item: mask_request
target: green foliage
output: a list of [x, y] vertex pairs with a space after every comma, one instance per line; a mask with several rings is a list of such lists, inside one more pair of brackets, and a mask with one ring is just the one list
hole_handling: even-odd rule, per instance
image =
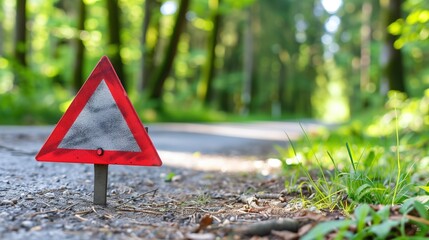
[[337, 208], [349, 211], [356, 205], [360, 203], [379, 204], [398, 204], [427, 190], [426, 183], [423, 176], [429, 170], [428, 153], [426, 145], [429, 140], [427, 133], [429, 126], [424, 120], [428, 114], [425, 106], [428, 99], [426, 95], [419, 99], [408, 99], [398, 93], [391, 92], [384, 111], [380, 111], [376, 114], [371, 113], [371, 117], [363, 116], [333, 131], [325, 128], [309, 135], [303, 128], [304, 137], [300, 141], [292, 142], [288, 148], [277, 148], [284, 161], [283, 166], [285, 174], [294, 173], [304, 177], [303, 181], [313, 189], [313, 195], [304, 197], [309, 198], [310, 202], [322, 208], [330, 209]]
[[[189, 106], [192, 101], [191, 111], [176, 112], [156, 113], [164, 120], [205, 120], [203, 111], [209, 110], [209, 116], [218, 111], [236, 115], [258, 114], [268, 118], [282, 118], [292, 116], [315, 117], [334, 122], [343, 121], [354, 115], [361, 115], [366, 106], [379, 106], [384, 98], [382, 83], [380, 57], [383, 53], [383, 36], [388, 30], [380, 27], [381, 16], [387, 10], [372, 1], [372, 11], [367, 23], [362, 22], [362, 1], [344, 1], [336, 13], [328, 13], [317, 0], [299, 1], [223, 0], [219, 1], [192, 1], [186, 17], [186, 28], [178, 41], [177, 52], [172, 69], [162, 89], [162, 96], [147, 104], [137, 103], [139, 112], [149, 113], [153, 117], [153, 111], [159, 111], [161, 105], [166, 105], [165, 109], [174, 109], [178, 106]], [[25, 46], [27, 66], [19, 66], [14, 59], [14, 41], [16, 5], [14, 1], [0, 1], [0, 36], [4, 36], [0, 44], [0, 93], [14, 100], [5, 100], [0, 111], [5, 114], [0, 123], [53, 123], [61, 113], [58, 106], [72, 97], [75, 66], [78, 61], [76, 54], [76, 40], [82, 40], [85, 49], [81, 76], [88, 76], [100, 57], [119, 50], [124, 67], [127, 91], [137, 96], [138, 101], [147, 101], [152, 83], [150, 79], [158, 70], [173, 30], [175, 14], [163, 14], [160, 9], [166, 2], [178, 6], [179, 1], [120, 0], [118, 7], [121, 13], [121, 31], [113, 36], [120, 36], [123, 45], [109, 44], [109, 26], [105, 1], [85, 0], [86, 15], [84, 30], [78, 29], [79, 14], [77, 1], [27, 1], [27, 26], [31, 26]], [[429, 86], [426, 52], [429, 48], [426, 40], [428, 36], [428, 2], [421, 0], [407, 0], [403, 5], [405, 16], [389, 27], [390, 33], [401, 35], [396, 47], [402, 47], [405, 71], [411, 96], [423, 96], [422, 89]], [[203, 107], [197, 93], [208, 56], [207, 45], [214, 26], [213, 10], [220, 14], [220, 29], [216, 39], [212, 96], [215, 96], [212, 104]], [[19, 104], [33, 100], [30, 92], [51, 96], [54, 100], [28, 104]], [[337, 31], [329, 32], [324, 24], [337, 15], [341, 20]], [[372, 33], [365, 48], [361, 42], [361, 32], [367, 28]], [[37, 120], [27, 120], [22, 114], [32, 112], [37, 116]], [[244, 87], [247, 74], [251, 80], [251, 88]], [[252, 63], [251, 70], [245, 73], [244, 68], [245, 63]], [[143, 28], [147, 30], [145, 43], [141, 42]], [[368, 69], [363, 69], [363, 58], [369, 61]], [[24, 76], [24, 81], [14, 81], [15, 76]], [[368, 59], [360, 55], [366, 50], [369, 54]], [[367, 76], [368, 82], [362, 82], [360, 76]], [[422, 121], [414, 121], [414, 129]], [[41, 105], [29, 110], [30, 105]], [[350, 142], [352, 151], [355, 143]], [[143, 27], [146, 18], [148, 26]]]
[[410, 13], [404, 18], [399, 19], [390, 25], [388, 29], [389, 32], [394, 35], [400, 35], [400, 37], [395, 43], [395, 48], [402, 48], [406, 44], [426, 41], [429, 37], [429, 2], [422, 0], [408, 0], [404, 5], [404, 9]]
[[415, 199], [409, 199], [400, 209], [400, 214], [396, 212], [387, 206], [372, 207], [367, 204], [359, 205], [355, 210], [351, 219], [338, 220], [323, 222], [319, 224], [307, 233], [302, 239], [325, 239], [326, 235], [334, 233], [335, 239], [388, 239], [401, 237], [398, 239], [422, 239], [429, 236], [429, 216], [428, 211], [429, 205], [429, 201], [421, 202]]

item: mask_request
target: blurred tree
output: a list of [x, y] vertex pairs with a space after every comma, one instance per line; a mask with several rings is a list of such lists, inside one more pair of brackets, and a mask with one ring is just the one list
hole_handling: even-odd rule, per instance
[[384, 87], [384, 91], [389, 90], [396, 90], [402, 92], [407, 92], [406, 89], [404, 72], [403, 67], [403, 59], [401, 49], [395, 48], [394, 44], [398, 37], [398, 36], [392, 34], [387, 31], [388, 27], [402, 16], [401, 12], [401, 8], [402, 0], [381, 0], [381, 4], [383, 11], [384, 16], [383, 23], [385, 28], [384, 35], [385, 33], [384, 45], [381, 58], [383, 70], [383, 75], [384, 81], [388, 84], [388, 88]]
[[85, 47], [82, 40], [82, 33], [85, 29], [86, 11], [86, 5], [84, 0], [76, 1], [78, 12], [78, 24], [77, 28], [78, 32], [77, 36], [75, 38], [75, 45], [76, 49], [75, 50], [74, 69], [72, 79], [74, 90], [77, 91], [80, 89], [85, 79], [83, 75], [84, 59]]
[[371, 23], [372, 5], [368, 0], [362, 4], [361, 19], [362, 25], [361, 23], [360, 33], [361, 37], [360, 38], [361, 43], [360, 60], [360, 91], [365, 91], [369, 87], [370, 81], [369, 68], [371, 64], [371, 54], [370, 50], [371, 38]]
[[[318, 70], [323, 67], [323, 57], [324, 53], [322, 44], [321, 43], [321, 38], [323, 34], [324, 27], [323, 23], [317, 16], [309, 14], [310, 15], [305, 15], [305, 19], [308, 23], [308, 29], [306, 32], [307, 39], [301, 46], [302, 48], [300, 54], [309, 54], [303, 69], [303, 74], [298, 82], [298, 87], [296, 90], [296, 103], [297, 107], [296, 112], [303, 114], [306, 116], [312, 116], [313, 110], [312, 97], [316, 84], [316, 79], [318, 75]], [[313, 12], [317, 11], [318, 5], [317, 0], [306, 1], [307, 5], [303, 6], [312, 10]], [[305, 59], [307, 57], [299, 56]]]
[[[161, 2], [157, 0], [146, 0], [144, 6], [144, 17], [142, 27], [142, 34], [141, 43], [142, 47], [141, 71], [140, 80], [138, 86], [138, 90], [142, 90], [148, 87], [151, 74], [154, 67], [154, 58], [157, 47], [157, 43], [159, 42], [159, 32], [161, 15], [159, 11], [160, 6]], [[149, 29], [152, 29], [151, 34], [154, 35], [156, 40], [149, 44], [147, 34], [148, 36]]]
[[[26, 45], [27, 37], [26, 39], [27, 33], [26, 27], [27, 19], [26, 0], [17, 0], [16, 3], [15, 27], [15, 36], [14, 40], [15, 44], [14, 49], [14, 56], [16, 61], [18, 65], [17, 68], [20, 69], [27, 66], [26, 55], [26, 49], [27, 51]], [[15, 70], [15, 82], [18, 86], [23, 80], [19, 70]]]
[[108, 22], [108, 33], [109, 37], [108, 50], [108, 55], [114, 67], [117, 74], [123, 85], [125, 89], [128, 89], [128, 83], [125, 76], [124, 71], [123, 62], [121, 56], [121, 50], [122, 46], [121, 41], [121, 34], [122, 28], [120, 18], [121, 20], [121, 10], [117, 0], [106, 0], [107, 6], [108, 16], [107, 14]]
[[253, 92], [252, 90], [253, 78], [254, 68], [253, 70], [254, 60], [254, 35], [256, 20], [259, 25], [259, 18], [254, 16], [256, 10], [257, 4], [251, 6], [246, 10], [247, 14], [246, 19], [244, 25], [243, 48], [243, 81], [241, 97], [242, 107], [240, 112], [244, 115], [248, 115], [249, 113], [250, 104], [252, 100], [252, 93], [254, 94], [258, 88], [255, 86], [253, 86]]
[[218, 98], [220, 109], [226, 112], [238, 112], [240, 106], [239, 102], [242, 88], [243, 52], [242, 44], [244, 35], [243, 30], [244, 24], [239, 14], [235, 14], [235, 16], [224, 16], [224, 22], [227, 23], [228, 28], [223, 27], [223, 32], [220, 36], [225, 47], [225, 53], [223, 59], [223, 67], [220, 71], [219, 78], [217, 81], [218, 84], [219, 98]]
[[165, 81], [169, 75], [174, 61], [181, 34], [184, 29], [186, 21], [186, 14], [189, 8], [190, 0], [181, 0], [178, 11], [172, 33], [170, 38], [160, 66], [156, 70], [155, 74], [151, 78], [151, 86], [150, 99], [161, 101], [162, 94]]
[[198, 94], [201, 100], [206, 104], [212, 102], [214, 97], [213, 83], [215, 71], [216, 48], [218, 41], [218, 37], [220, 29], [221, 15], [220, 8], [221, 0], [210, 0], [209, 3], [210, 12], [211, 12], [212, 29], [209, 33], [207, 48], [204, 70], [202, 75], [202, 79], [200, 82]]
[[[359, 115], [366, 106], [377, 106], [383, 103], [383, 90], [396, 89], [405, 89], [410, 96], [422, 95], [425, 88], [429, 87], [427, 66], [428, 52], [429, 1], [415, 0], [402, 1], [396, 0], [355, 0], [343, 1], [337, 10], [329, 11], [326, 4], [330, 0], [269, 0], [211, 0], [207, 1], [149, 0], [81, 0], [77, 1], [57, 0], [52, 1], [0, 0], [0, 92], [1, 100], [9, 99], [9, 106], [33, 95], [35, 89], [43, 89], [45, 97], [41, 103], [58, 110], [58, 104], [68, 100], [70, 91], [79, 89], [84, 79], [83, 69], [91, 69], [102, 53], [108, 55], [127, 90], [139, 94], [143, 88], [152, 102], [139, 107], [159, 106], [163, 101], [198, 109], [205, 103], [204, 109], [218, 108], [226, 112], [270, 115], [277, 118], [285, 115], [318, 116], [325, 114], [338, 115], [335, 111], [326, 111], [342, 105]], [[106, 13], [109, 17], [99, 18], [100, 13]], [[339, 25], [333, 31], [331, 23]], [[132, 79], [138, 75], [137, 85]], [[386, 25], [391, 35], [386, 35]], [[126, 75], [122, 62], [126, 63]], [[21, 108], [21, 112], [30, 112]], [[382, 80], [386, 83], [383, 89]]]
[[[394, 46], [401, 49], [404, 57], [404, 69], [406, 75], [407, 91], [410, 95], [415, 95], [419, 96], [423, 95], [425, 90], [429, 85], [426, 80], [428, 72], [429, 54], [429, 40], [429, 1], [405, 1], [402, 5], [403, 11], [408, 14], [402, 18], [397, 20], [387, 28], [390, 33], [399, 37], [395, 42]], [[405, 71], [405, 70], [412, 68], [412, 71]]]
[[0, 56], [3, 56], [4, 54], [4, 38], [5, 40], [4, 33], [4, 22], [5, 18], [4, 9], [4, 4], [2, 0], [0, 0], [0, 39], [3, 39], [3, 41], [0, 41]]

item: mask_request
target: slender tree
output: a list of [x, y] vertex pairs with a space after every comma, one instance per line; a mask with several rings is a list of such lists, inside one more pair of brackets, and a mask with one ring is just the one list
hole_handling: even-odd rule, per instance
[[27, 16], [26, 11], [26, 0], [17, 0], [16, 3], [16, 7], [15, 30], [15, 42], [14, 55], [16, 60], [21, 66], [25, 66], [27, 65], [26, 58], [26, 23]]
[[[138, 85], [138, 89], [141, 90], [146, 89], [149, 85], [149, 80], [155, 66], [154, 56], [156, 55], [157, 46], [159, 41], [160, 33], [159, 35], [161, 15], [159, 10], [161, 2], [158, 0], [146, 0], [144, 7], [144, 17], [142, 26], [141, 49], [142, 47], [141, 71], [140, 77]], [[157, 39], [154, 44], [149, 45], [147, 37], [150, 28], [151, 29], [151, 33], [156, 36]]]
[[253, 47], [254, 47], [253, 25], [253, 21], [252, 6], [247, 9], [247, 16], [245, 21], [243, 43], [243, 78], [242, 93], [241, 98], [242, 106], [241, 113], [245, 115], [249, 114], [249, 109], [252, 98], [252, 82], [254, 59], [254, 51]]
[[[383, 69], [384, 81], [388, 83], [388, 90], [395, 90], [403, 92], [406, 92], [406, 89], [404, 73], [403, 59], [401, 50], [394, 47], [394, 44], [398, 37], [389, 33], [387, 30], [385, 32], [384, 47], [382, 53], [382, 63]], [[384, 25], [385, 29], [392, 23], [401, 18], [401, 8], [402, 0], [384, 0], [380, 2], [384, 12]]]
[[371, 38], [371, 21], [372, 7], [371, 2], [367, 1], [363, 3], [362, 8], [361, 14], [362, 24], [360, 30], [361, 47], [360, 66], [360, 90], [363, 91], [367, 88], [370, 82], [369, 69], [371, 62], [370, 50]]
[[122, 45], [120, 35], [121, 37], [121, 26], [120, 17], [121, 19], [120, 8], [117, 0], [107, 0], [108, 20], [108, 30], [109, 40], [108, 55], [116, 71], [116, 72], [124, 87], [126, 89], [128, 88], [128, 84], [124, 72], [124, 68], [122, 60], [120, 53]]
[[206, 104], [210, 103], [213, 99], [214, 95], [213, 86], [213, 82], [215, 70], [216, 53], [215, 52], [218, 40], [219, 30], [220, 30], [221, 14], [219, 10], [219, 5], [221, 4], [221, 0], [209, 0], [209, 6], [211, 10], [212, 19], [213, 27], [209, 34], [207, 48], [207, 53], [206, 62], [204, 68], [203, 77], [200, 83], [199, 90], [198, 94], [201, 100]]
[[[85, 47], [81, 38], [80, 34], [78, 34], [75, 39], [76, 48], [75, 51], [75, 59], [73, 75], [73, 86], [75, 91], [78, 91], [82, 85], [84, 81], [83, 73], [84, 59]], [[77, 0], [78, 8], [78, 24], [77, 28], [79, 32], [84, 31], [84, 27], [86, 16], [86, 5], [84, 1], [85, 0], [79, 0], [78, 2]]]
[[181, 0], [180, 3], [175, 23], [171, 37], [170, 37], [168, 45], [164, 55], [163, 60], [160, 66], [156, 71], [152, 78], [151, 82], [152, 86], [150, 95], [150, 99], [160, 100], [161, 96], [162, 96], [164, 84], [172, 68], [181, 34], [185, 26], [186, 20], [186, 14], [189, 8], [190, 0]]
[[152, 4], [156, 1], [152, 0], [146, 0], [144, 4], [144, 15], [142, 27], [142, 37], [141, 41], [142, 49], [141, 69], [141, 73], [140, 80], [138, 85], [138, 89], [141, 90], [145, 87], [147, 81], [146, 68], [146, 64], [148, 56], [147, 37], [147, 33], [149, 28], [151, 16], [152, 16], [152, 6], [155, 4]]
[[[5, 39], [4, 36], [4, 19], [5, 19], [3, 7], [3, 1], [0, 1], [0, 39]], [[3, 56], [4, 52], [4, 41], [1, 41], [0, 44], [0, 56]]]
[[138, 90], [142, 90], [145, 87], [147, 79], [146, 70], [147, 70], [146, 66], [146, 62], [148, 59], [147, 35], [147, 33], [149, 29], [150, 19], [151, 19], [153, 6], [155, 1], [153, 0], [146, 0], [144, 4], [144, 12], [142, 30], [142, 41], [141, 39], [142, 50], [141, 69], [140, 80], [137, 87]]
[[26, 9], [26, 0], [17, 0], [16, 3], [15, 27], [14, 44], [15, 42], [14, 51], [14, 57], [17, 65], [15, 69], [15, 85], [24, 85], [24, 77], [20, 73], [22, 69], [27, 66], [26, 55], [26, 40], [27, 42], [26, 34], [27, 36], [26, 23], [27, 18]]

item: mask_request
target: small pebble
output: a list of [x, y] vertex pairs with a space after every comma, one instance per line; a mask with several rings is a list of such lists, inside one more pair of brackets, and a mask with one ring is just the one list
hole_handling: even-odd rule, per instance
[[32, 231], [38, 231], [42, 230], [42, 227], [40, 226], [37, 226], [33, 227], [29, 230]]
[[309, 208], [309, 211], [313, 212], [317, 211], [317, 208], [314, 206], [313, 206]]
[[144, 184], [148, 186], [154, 186], [154, 182], [151, 180], [147, 178], [144, 180]]
[[173, 176], [171, 180], [173, 181], [171, 182], [178, 182], [182, 180], [182, 176], [180, 175], [176, 175], [174, 176]]
[[51, 199], [55, 198], [55, 194], [53, 193], [47, 193], [45, 194], [44, 195], [44, 196]]
[[6, 200], [2, 200], [0, 204], [1, 205], [14, 205], [14, 202], [11, 200], [10, 200], [4, 199]]
[[70, 191], [68, 190], [64, 190], [62, 193], [63, 196], [66, 196], [70, 194]]
[[34, 200], [34, 196], [33, 196], [29, 194], [25, 197], [25, 200]]
[[31, 221], [25, 220], [27, 221], [23, 221], [21, 224], [21, 226], [25, 228], [29, 228], [33, 227], [34, 223]]
[[40, 214], [35, 217], [39, 219], [47, 218], [50, 216], [47, 214]]

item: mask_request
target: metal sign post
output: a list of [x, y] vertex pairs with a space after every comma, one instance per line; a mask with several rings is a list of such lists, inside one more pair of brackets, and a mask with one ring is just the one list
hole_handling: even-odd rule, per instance
[[94, 194], [93, 203], [99, 205], [106, 205], [107, 193], [108, 173], [108, 165], [106, 164], [94, 164]]

